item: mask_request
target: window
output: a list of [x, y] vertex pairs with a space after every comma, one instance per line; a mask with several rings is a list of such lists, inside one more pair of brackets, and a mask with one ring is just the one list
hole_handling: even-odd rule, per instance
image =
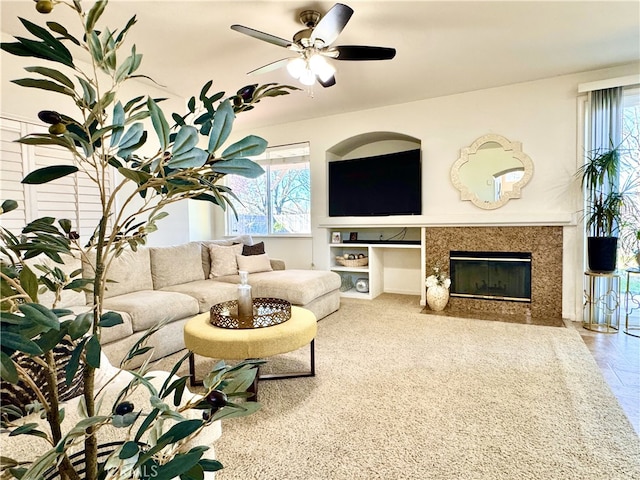
[[625, 210], [625, 216], [621, 230], [621, 248], [618, 253], [621, 267], [625, 268], [636, 266], [635, 255], [640, 248], [634, 234], [640, 227], [637, 216], [640, 212], [640, 165], [640, 87], [624, 89], [621, 155], [620, 185], [632, 185], [630, 198], [633, 204], [631, 208]]
[[27, 223], [36, 219], [47, 216], [59, 219], [65, 218], [71, 221], [72, 229], [79, 233], [81, 242], [87, 241], [92, 234], [101, 216], [101, 206], [98, 188], [86, 174], [81, 172], [39, 185], [25, 185], [20, 182], [29, 173], [37, 169], [52, 165], [72, 164], [71, 152], [61, 147], [55, 146], [35, 146], [16, 143], [19, 138], [31, 132], [41, 132], [47, 127], [5, 118], [0, 118], [0, 154], [2, 158], [0, 165], [0, 190], [2, 194], [2, 200], [12, 199], [18, 202], [18, 208], [2, 217], [2, 226], [17, 235]]
[[309, 147], [308, 143], [302, 143], [268, 148], [262, 156], [253, 159], [264, 168], [265, 174], [255, 179], [250, 179], [234, 175], [226, 176], [226, 185], [230, 187], [239, 200], [231, 199], [237, 213], [237, 219], [231, 207], [227, 211], [226, 231], [227, 235], [283, 235], [310, 234], [310, 172]]

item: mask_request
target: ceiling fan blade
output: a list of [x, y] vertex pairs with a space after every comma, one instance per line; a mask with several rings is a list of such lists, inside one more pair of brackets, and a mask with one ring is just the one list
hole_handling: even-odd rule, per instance
[[322, 41], [326, 47], [330, 45], [338, 36], [344, 28], [354, 12], [351, 8], [346, 5], [340, 3], [336, 3], [320, 20], [312, 32], [310, 39], [313, 42], [318, 39]]
[[262, 66], [247, 73], [247, 75], [250, 75], [266, 73], [277, 69], [285, 66], [289, 60], [289, 58], [284, 58], [279, 60], [278, 60]]
[[245, 34], [252, 37], [272, 44], [286, 48], [290, 48], [293, 42], [276, 36], [253, 29], [245, 26], [234, 24], [230, 28], [235, 31]]
[[371, 60], [388, 60], [395, 57], [396, 51], [394, 48], [385, 47], [367, 46], [349, 45], [347, 46], [339, 46], [333, 47], [337, 52], [336, 60], [364, 61]]
[[320, 83], [324, 88], [330, 87], [336, 84], [335, 76], [331, 76], [330, 78], [325, 81], [322, 81], [318, 76], [317, 79], [318, 83]]

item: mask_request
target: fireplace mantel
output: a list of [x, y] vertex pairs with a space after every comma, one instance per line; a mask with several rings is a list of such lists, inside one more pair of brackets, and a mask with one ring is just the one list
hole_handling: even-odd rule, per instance
[[574, 226], [578, 224], [577, 214], [567, 213], [515, 213], [475, 212], [471, 214], [453, 214], [445, 212], [441, 214], [432, 214], [409, 216], [361, 217], [323, 217], [319, 219], [319, 227], [325, 228], [358, 227], [364, 228], [405, 226], [418, 227], [457, 227], [472, 226], [476, 227], [507, 226]]

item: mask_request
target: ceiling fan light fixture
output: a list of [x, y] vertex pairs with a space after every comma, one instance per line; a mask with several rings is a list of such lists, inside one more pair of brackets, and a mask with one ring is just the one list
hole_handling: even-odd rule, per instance
[[315, 82], [315, 74], [309, 69], [305, 69], [302, 74], [299, 78], [299, 80], [303, 85], [310, 86], [314, 84]]
[[308, 61], [309, 67], [320, 79], [321, 81], [325, 82], [331, 78], [335, 73], [335, 69], [323, 56], [318, 54], [313, 54]]
[[300, 79], [303, 74], [307, 68], [307, 64], [306, 64], [305, 60], [300, 57], [289, 60], [286, 67], [289, 74], [296, 79]]

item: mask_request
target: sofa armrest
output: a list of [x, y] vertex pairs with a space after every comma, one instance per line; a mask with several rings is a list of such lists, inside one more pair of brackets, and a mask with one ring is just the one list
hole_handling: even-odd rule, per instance
[[273, 270], [285, 270], [285, 261], [280, 259], [276, 259], [270, 258], [270, 260], [271, 266]]

